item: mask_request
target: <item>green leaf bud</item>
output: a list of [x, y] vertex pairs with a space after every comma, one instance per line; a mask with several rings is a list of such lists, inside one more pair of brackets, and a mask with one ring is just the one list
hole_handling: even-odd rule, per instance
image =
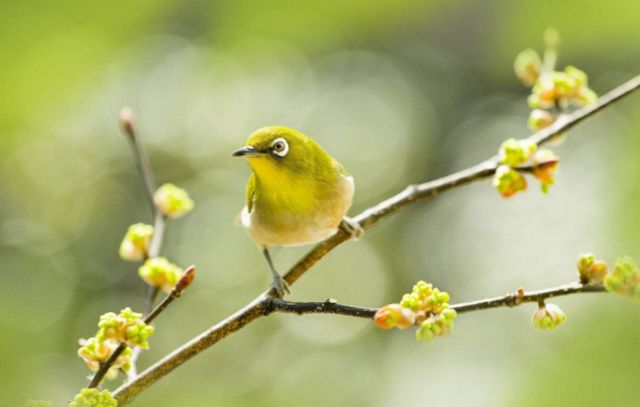
[[170, 183], [167, 183], [158, 188], [154, 195], [154, 204], [163, 214], [170, 218], [175, 219], [183, 216], [194, 208], [194, 203], [191, 199], [186, 191]]

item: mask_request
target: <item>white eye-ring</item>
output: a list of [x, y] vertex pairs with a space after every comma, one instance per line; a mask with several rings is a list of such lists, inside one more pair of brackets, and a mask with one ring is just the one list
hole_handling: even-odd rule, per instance
[[271, 144], [271, 149], [273, 153], [274, 154], [280, 157], [282, 157], [286, 156], [289, 150], [289, 147], [287, 141], [283, 138], [279, 137], [281, 138], [276, 138]]

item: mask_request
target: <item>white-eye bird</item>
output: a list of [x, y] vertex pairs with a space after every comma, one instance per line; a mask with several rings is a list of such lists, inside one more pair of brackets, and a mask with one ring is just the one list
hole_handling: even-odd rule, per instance
[[252, 171], [246, 189], [246, 204], [241, 214], [241, 223], [248, 233], [257, 243], [267, 261], [273, 277], [273, 286], [280, 297], [288, 290], [286, 283], [275, 269], [268, 250], [268, 246], [294, 246], [319, 242], [331, 236], [341, 227], [352, 236], [358, 236], [363, 232], [359, 225], [350, 222], [345, 216], [352, 203], [354, 188], [353, 179], [339, 162], [334, 159], [312, 139], [295, 130], [280, 126], [269, 126], [257, 130], [248, 139], [245, 146], [233, 152], [233, 156], [246, 158]]

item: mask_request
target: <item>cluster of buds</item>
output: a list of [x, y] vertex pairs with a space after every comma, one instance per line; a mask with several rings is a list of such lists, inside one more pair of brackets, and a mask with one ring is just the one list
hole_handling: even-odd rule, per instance
[[[595, 102], [597, 95], [588, 87], [588, 77], [585, 72], [573, 66], [568, 66], [562, 71], [555, 70], [555, 62], [557, 58], [557, 45], [559, 41], [558, 34], [554, 31], [555, 39], [545, 38], [546, 46], [543, 60], [535, 50], [527, 49], [518, 54], [514, 63], [514, 71], [524, 86], [532, 88], [532, 92], [528, 99], [528, 103], [531, 109], [551, 109], [564, 110], [571, 106], [583, 106]], [[554, 121], [552, 115], [551, 118], [540, 121], [539, 124], [545, 127]], [[539, 130], [544, 127], [537, 127], [533, 130]]]
[[111, 393], [107, 390], [103, 390], [101, 391], [95, 388], [83, 388], [74, 398], [70, 403], [68, 407], [117, 407], [118, 403], [113, 397]]
[[118, 314], [111, 312], [101, 315], [98, 325], [99, 329], [95, 337], [100, 341], [104, 341], [109, 339], [124, 343], [132, 347], [139, 347], [147, 350], [149, 346], [148, 339], [154, 331], [153, 327], [146, 324], [142, 319], [142, 314], [133, 312], [128, 306]]
[[156, 190], [153, 198], [155, 206], [166, 216], [172, 219], [180, 218], [189, 212], [194, 209], [194, 203], [186, 191], [170, 183], [166, 183]]
[[[541, 59], [537, 52], [531, 49], [527, 49], [518, 54], [514, 63], [514, 71], [524, 86], [532, 88], [531, 94], [528, 98], [528, 104], [532, 110], [528, 120], [528, 127], [535, 132], [543, 129], [549, 126], [557, 119], [557, 115], [565, 111], [572, 106], [580, 107], [593, 103], [597, 100], [597, 95], [588, 85], [588, 78], [585, 72], [573, 66], [566, 66], [563, 72], [555, 70], [555, 64], [557, 57], [557, 48], [560, 40], [557, 31], [549, 28], [545, 33], [545, 46], [544, 59]], [[553, 139], [557, 142], [561, 141], [564, 137], [560, 135]], [[554, 113], [550, 112], [553, 108]]]
[[529, 107], [533, 109], [539, 108], [544, 109], [558, 108], [562, 110], [566, 110], [571, 106], [581, 107], [593, 103], [597, 100], [597, 96], [593, 90], [588, 87], [588, 78], [585, 72], [573, 66], [567, 66], [564, 71], [555, 71], [541, 74], [535, 83], [532, 88], [532, 92], [528, 99]]
[[493, 185], [502, 196], [506, 198], [512, 196], [518, 192], [526, 190], [527, 186], [527, 182], [525, 176], [515, 169], [507, 165], [500, 165], [496, 170], [493, 179]]
[[139, 276], [148, 284], [163, 290], [164, 292], [169, 293], [180, 279], [183, 273], [182, 269], [176, 265], [170, 262], [165, 257], [158, 257], [156, 258], [149, 259], [139, 268], [138, 272]]
[[455, 310], [449, 307], [449, 294], [438, 289], [422, 280], [415, 284], [411, 293], [404, 294], [400, 303], [391, 304], [381, 307], [374, 316], [374, 321], [380, 329], [390, 329], [394, 328], [405, 329], [417, 324], [421, 324], [416, 333], [417, 340], [429, 341], [438, 336], [447, 335], [453, 327], [453, 321], [457, 315]]
[[586, 284], [602, 284], [608, 272], [608, 265], [602, 260], [598, 259], [591, 253], [584, 253], [579, 256], [577, 263], [577, 268], [581, 283]]
[[501, 163], [511, 167], [515, 167], [528, 161], [537, 150], [537, 145], [529, 140], [517, 140], [511, 137], [502, 143], [499, 149], [499, 159]]
[[553, 330], [566, 321], [567, 317], [565, 313], [555, 304], [547, 304], [543, 302], [539, 304], [539, 308], [535, 311], [532, 317], [532, 324], [537, 328], [545, 330]]
[[548, 193], [549, 188], [555, 181], [554, 176], [558, 166], [559, 159], [551, 150], [537, 150], [537, 145], [528, 139], [518, 140], [511, 138], [502, 143], [499, 150], [499, 158], [501, 165], [497, 168], [493, 178], [493, 185], [500, 194], [504, 197], [510, 197], [518, 192], [526, 190], [527, 186], [527, 182], [525, 177], [520, 170], [519, 166], [529, 161], [532, 161], [532, 170], [533, 176], [541, 182], [541, 188], [544, 193]]
[[150, 241], [154, 230], [153, 226], [141, 223], [130, 225], [125, 236], [120, 245], [119, 252], [120, 257], [124, 260], [133, 261], [143, 260], [147, 257]]
[[450, 308], [446, 308], [438, 315], [431, 316], [424, 320], [416, 332], [416, 339], [422, 341], [430, 341], [439, 336], [446, 336], [453, 328], [453, 322], [457, 315], [456, 311]]
[[626, 256], [617, 259], [614, 266], [614, 270], [604, 278], [604, 285], [607, 291], [615, 293], [635, 301], [640, 301], [640, 270], [632, 258]]
[[[77, 354], [85, 361], [90, 370], [94, 372], [98, 371], [101, 365], [107, 361], [118, 347], [120, 345], [117, 341], [109, 339], [100, 341], [95, 337], [87, 339], [82, 339], [79, 341], [80, 347]], [[131, 366], [131, 359], [133, 352], [128, 346], [117, 358], [105, 376], [108, 380], [116, 379], [119, 369], [121, 369], [125, 372], [128, 372]]]

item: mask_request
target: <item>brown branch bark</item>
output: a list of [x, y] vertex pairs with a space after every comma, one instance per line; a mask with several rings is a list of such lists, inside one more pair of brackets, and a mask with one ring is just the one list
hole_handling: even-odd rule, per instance
[[[484, 299], [476, 301], [456, 304], [450, 306], [459, 313], [464, 313], [502, 307], [512, 307], [527, 303], [538, 303], [553, 297], [564, 296], [581, 293], [601, 293], [606, 291], [602, 285], [586, 285], [576, 282], [561, 286], [535, 291], [510, 293], [502, 296]], [[378, 309], [340, 304], [332, 299], [321, 302], [292, 302], [277, 298], [273, 298], [267, 302], [267, 313], [277, 312], [292, 313], [300, 315], [313, 313], [334, 314], [354, 317], [372, 319]]]
[[[268, 313], [268, 304], [275, 293], [270, 290], [260, 295], [247, 305], [224, 320], [216, 324], [174, 351], [143, 372], [134, 380], [122, 386], [115, 391], [114, 395], [121, 406], [130, 402], [140, 393], [164, 376], [194, 356], [256, 319]], [[402, 192], [359, 214], [353, 220], [363, 228], [368, 228], [384, 218], [398, 211], [406, 206], [437, 195], [460, 186], [491, 177], [499, 164], [496, 156], [469, 168], [432, 181], [406, 187]], [[541, 146], [556, 135], [563, 133], [594, 114], [640, 88], [640, 75], [631, 79], [603, 96], [594, 104], [580, 109], [559, 119], [550, 126], [532, 135], [529, 139]], [[350, 237], [344, 232], [340, 230], [330, 238], [318, 244], [299, 260], [283, 277], [289, 285], [294, 284], [305, 272], [332, 250]]]

